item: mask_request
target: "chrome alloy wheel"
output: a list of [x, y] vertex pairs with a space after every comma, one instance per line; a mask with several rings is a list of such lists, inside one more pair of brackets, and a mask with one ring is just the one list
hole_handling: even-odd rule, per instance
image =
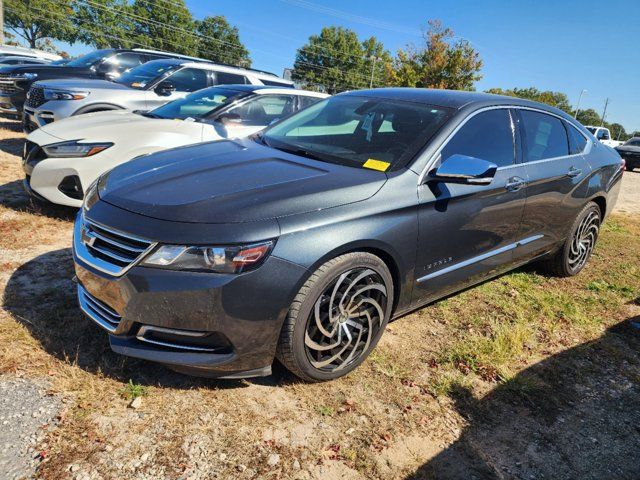
[[587, 261], [595, 245], [599, 233], [600, 219], [597, 212], [591, 211], [580, 223], [572, 239], [570, 249], [568, 253], [568, 263], [570, 268], [575, 271], [581, 269]]
[[308, 319], [305, 334], [305, 350], [312, 366], [326, 372], [339, 371], [355, 361], [368, 350], [369, 346], [380, 330], [387, 307], [387, 290], [381, 276], [372, 269], [364, 268], [356, 268], [343, 273], [328, 286], [318, 298]]

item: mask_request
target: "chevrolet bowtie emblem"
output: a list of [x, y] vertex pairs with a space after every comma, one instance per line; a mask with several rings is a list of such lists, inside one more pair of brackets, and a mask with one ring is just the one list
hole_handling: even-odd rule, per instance
[[95, 244], [96, 237], [95, 237], [88, 233], [86, 228], [82, 229], [81, 237], [81, 241], [86, 245], [91, 247]]

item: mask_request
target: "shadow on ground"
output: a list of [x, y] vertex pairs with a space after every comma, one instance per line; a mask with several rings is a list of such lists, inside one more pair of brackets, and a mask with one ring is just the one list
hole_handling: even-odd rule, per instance
[[[43, 254], [22, 265], [10, 277], [5, 290], [3, 305], [16, 321], [24, 325], [45, 351], [59, 360], [74, 365], [90, 373], [99, 373], [126, 383], [131, 379], [138, 384], [187, 389], [197, 387], [230, 388], [246, 387], [249, 381], [202, 379], [176, 373], [160, 365], [117, 355], [110, 350], [107, 333], [83, 315], [78, 307], [71, 249], [61, 249]], [[277, 386], [297, 382], [295, 378], [278, 365], [274, 365], [274, 374], [270, 377], [251, 379], [252, 383]]]
[[[13, 155], [20, 157], [22, 157], [22, 153], [24, 142], [24, 137], [17, 137], [15, 138], [3, 138], [0, 142], [0, 151]], [[2, 122], [0, 122], [0, 128], [2, 128]]]
[[77, 209], [46, 202], [31, 197], [24, 188], [22, 180], [16, 180], [0, 185], [0, 205], [18, 212], [23, 212], [32, 213], [58, 219], [71, 221], [75, 216]]
[[599, 339], [570, 349], [534, 365], [478, 401], [468, 391], [460, 387], [454, 394], [457, 409], [470, 423], [457, 442], [418, 469], [408, 480], [437, 479], [632, 479], [640, 479], [640, 331], [634, 324], [640, 320], [639, 315], [613, 326]]

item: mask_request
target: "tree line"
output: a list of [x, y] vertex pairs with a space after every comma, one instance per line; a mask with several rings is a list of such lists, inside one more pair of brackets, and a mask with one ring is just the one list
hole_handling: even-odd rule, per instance
[[[183, 0], [5, 0], [5, 27], [14, 37], [31, 47], [55, 50], [52, 39], [71, 43], [80, 42], [98, 48], [121, 48], [144, 47], [200, 57], [223, 63], [247, 67], [252, 66], [249, 51], [240, 39], [239, 29], [228, 22], [224, 16], [208, 16], [201, 20], [195, 19]], [[354, 30], [338, 26], [326, 26], [317, 34], [311, 35], [306, 43], [297, 49], [291, 74], [293, 79], [305, 88], [321, 90], [331, 94], [354, 89], [392, 86], [468, 90], [475, 90], [475, 85], [482, 77], [483, 63], [479, 53], [469, 41], [456, 37], [453, 30], [437, 20], [428, 20], [420, 44], [408, 44], [393, 54], [374, 36], [361, 40]], [[551, 105], [573, 115], [575, 110], [564, 93], [531, 88], [494, 89], [487, 92], [530, 99]], [[602, 125], [601, 117], [593, 108], [578, 111], [577, 119], [583, 124]], [[614, 138], [626, 139], [640, 132], [628, 133], [621, 124], [605, 122]]]
[[184, 0], [161, 1], [153, 0], [5, 0], [5, 27], [15, 40], [19, 40], [33, 48], [41, 48], [56, 51], [51, 39], [71, 43], [80, 42], [98, 48], [149, 48], [209, 59], [218, 62], [248, 67], [251, 63], [248, 50], [240, 40], [238, 28], [230, 25], [224, 16], [208, 16], [201, 20], [194, 19]]

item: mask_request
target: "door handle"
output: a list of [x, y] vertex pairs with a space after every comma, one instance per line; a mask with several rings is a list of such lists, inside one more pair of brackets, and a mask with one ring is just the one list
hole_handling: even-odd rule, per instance
[[505, 189], [510, 192], [515, 192], [521, 189], [522, 187], [526, 185], [526, 183], [524, 179], [520, 177], [511, 177], [508, 181], [505, 186]]
[[573, 166], [568, 170], [567, 175], [567, 176], [571, 177], [575, 177], [579, 176], [582, 172], [582, 170]]

